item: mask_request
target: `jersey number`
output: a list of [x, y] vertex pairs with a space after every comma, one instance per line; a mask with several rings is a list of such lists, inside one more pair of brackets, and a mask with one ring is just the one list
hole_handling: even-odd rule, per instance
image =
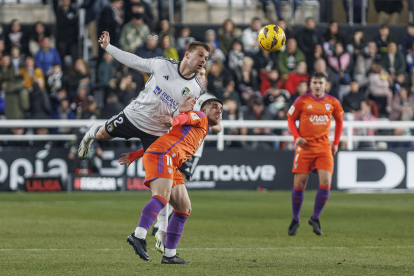
[[122, 124], [123, 122], [123, 118], [121, 117], [119, 117], [117, 121], [116, 119], [114, 122], [114, 126], [117, 127], [117, 124]]
[[170, 156], [166, 155], [167, 162], [167, 166], [172, 166], [172, 160]]

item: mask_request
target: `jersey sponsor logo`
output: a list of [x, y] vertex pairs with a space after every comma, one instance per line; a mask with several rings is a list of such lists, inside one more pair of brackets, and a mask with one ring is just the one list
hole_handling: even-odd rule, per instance
[[331, 106], [330, 104], [325, 104], [325, 106], [328, 112], [330, 110]]
[[307, 109], [312, 109], [313, 108], [311, 104], [308, 106], [307, 105]]
[[311, 117], [310, 115], [310, 120], [313, 124], [314, 125], [326, 125], [326, 123], [330, 121], [328, 116], [326, 115], [312, 115]]
[[162, 89], [157, 86], [156, 85], [156, 89], [153, 91], [156, 96], [159, 96], [159, 100], [160, 100], [166, 104], [171, 108], [176, 110], [179, 104], [178, 102], [174, 101], [175, 100], [164, 91], [162, 91]]
[[187, 97], [189, 95], [190, 91], [190, 89], [186, 87], [181, 91], [181, 93], [183, 97]]
[[190, 113], [193, 120], [199, 120], [200, 119], [198, 115], [195, 113]]
[[294, 115], [293, 114], [295, 110], [295, 107], [292, 105], [289, 110], [288, 112], [290, 115]]
[[162, 91], [162, 89], [157, 86], [156, 85], [156, 89], [152, 92], [157, 96], [159, 96]]

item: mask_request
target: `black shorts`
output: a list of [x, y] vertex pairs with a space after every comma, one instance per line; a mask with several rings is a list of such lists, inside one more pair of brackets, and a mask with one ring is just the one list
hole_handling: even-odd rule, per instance
[[118, 115], [114, 116], [105, 123], [105, 129], [108, 134], [112, 137], [117, 138], [123, 138], [127, 140], [131, 138], [138, 138], [140, 139], [145, 150], [154, 142], [160, 137], [144, 132], [131, 123], [125, 115], [122, 110]]
[[178, 170], [184, 174], [185, 176], [186, 174], [186, 180], [190, 181], [193, 174], [198, 163], [200, 157], [197, 157], [193, 156], [191, 157], [183, 163], [182, 164], [180, 168]]

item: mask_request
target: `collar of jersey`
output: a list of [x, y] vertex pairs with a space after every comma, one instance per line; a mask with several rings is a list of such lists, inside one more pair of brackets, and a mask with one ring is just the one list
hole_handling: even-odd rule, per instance
[[310, 96], [313, 97], [311, 98], [317, 101], [321, 101], [325, 99], [326, 97], [326, 93], [323, 94], [325, 95], [321, 98], [317, 98], [312, 94], [314, 93], [310, 92]]
[[180, 68], [181, 60], [178, 64], [177, 70], [179, 75], [180, 75], [180, 77], [186, 80], [191, 80], [195, 78], [196, 75], [195, 72], [191, 78], [186, 78], [182, 75], [180, 71]]

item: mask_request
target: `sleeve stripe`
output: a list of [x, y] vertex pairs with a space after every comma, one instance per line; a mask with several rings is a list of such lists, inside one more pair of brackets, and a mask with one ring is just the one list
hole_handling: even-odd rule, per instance
[[203, 92], [203, 87], [200, 80], [199, 80], [197, 76], [196, 75], [195, 79], [198, 84], [200, 87]]
[[154, 59], [159, 59], [163, 60], [168, 61], [174, 64], [178, 64], [180, 62], [169, 58], [161, 57], [163, 56], [157, 56], [159, 57], [154, 57]]

